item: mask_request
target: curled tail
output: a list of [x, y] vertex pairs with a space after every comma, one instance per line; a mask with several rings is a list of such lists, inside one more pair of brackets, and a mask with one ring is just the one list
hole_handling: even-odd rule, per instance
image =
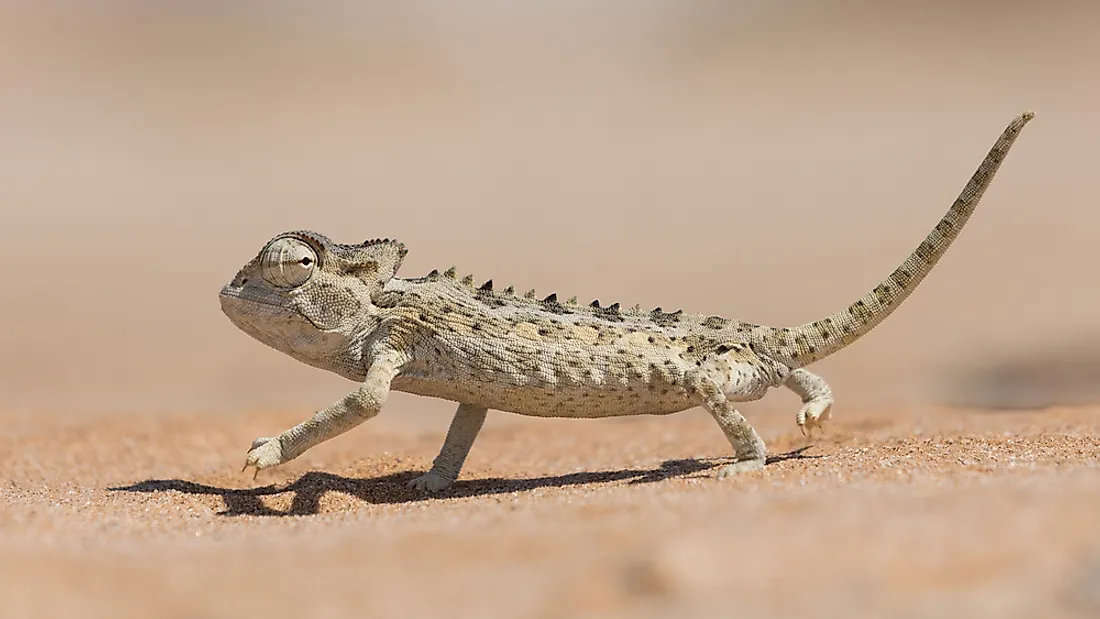
[[752, 339], [764, 352], [793, 369], [806, 366], [829, 356], [854, 343], [888, 317], [916, 288], [945, 253], [967, 222], [1022, 129], [1035, 116], [1030, 111], [1015, 118], [1003, 132], [951, 207], [927, 237], [905, 261], [874, 289], [844, 309], [820, 320], [787, 329], [763, 327], [756, 329]]

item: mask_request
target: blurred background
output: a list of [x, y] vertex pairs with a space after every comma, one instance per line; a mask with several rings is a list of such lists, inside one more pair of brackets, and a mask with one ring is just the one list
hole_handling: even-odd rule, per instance
[[[297, 363], [239, 333], [219, 312], [216, 292], [275, 233], [304, 226], [346, 243], [381, 236], [400, 238], [410, 249], [403, 275], [452, 266], [504, 285], [786, 325], [823, 317], [871, 288], [912, 250], [942, 215], [1006, 124], [1022, 110], [1037, 112], [958, 244], [905, 306], [864, 341], [817, 366], [847, 409], [952, 402], [983, 406], [1039, 405], [1097, 398], [1100, 291], [1093, 282], [1098, 211], [1095, 196], [1100, 4], [1086, 1], [728, 1], [299, 3], [11, 2], [0, 6], [0, 402], [9, 414], [50, 415], [275, 409], [312, 411], [344, 395], [348, 382]], [[390, 402], [400, 413], [450, 413], [451, 404], [400, 396]], [[792, 395], [772, 395], [753, 409], [794, 411]], [[1076, 372], [1035, 373], [1068, 358]]]

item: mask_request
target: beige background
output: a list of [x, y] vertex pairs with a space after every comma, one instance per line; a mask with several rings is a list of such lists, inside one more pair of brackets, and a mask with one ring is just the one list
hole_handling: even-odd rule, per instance
[[[49, 3], [4, 5], [0, 19], [0, 258], [3, 290], [0, 379], [4, 408], [33, 413], [316, 408], [339, 396], [348, 384], [269, 351], [235, 330], [218, 311], [216, 291], [272, 234], [305, 226], [347, 243], [381, 235], [400, 238], [412, 249], [402, 273], [417, 274], [455, 264], [479, 277], [560, 294], [729, 315], [772, 324], [798, 323], [824, 315], [871, 287], [913, 249], [950, 203], [1007, 121], [1028, 108], [1038, 113], [957, 246], [906, 306], [860, 345], [820, 365], [846, 407], [934, 401], [939, 374], [1046, 343], [1092, 337], [1100, 301], [1092, 281], [1097, 214], [1093, 194], [1100, 9], [1088, 2], [609, 3], [597, 11], [580, 2], [490, 3], [462, 10], [431, 3], [326, 5], [306, 11], [289, 3], [181, 4], [106, 3], [78, 11]], [[435, 411], [449, 405], [398, 397], [394, 411]], [[773, 397], [758, 407], [789, 407]]]

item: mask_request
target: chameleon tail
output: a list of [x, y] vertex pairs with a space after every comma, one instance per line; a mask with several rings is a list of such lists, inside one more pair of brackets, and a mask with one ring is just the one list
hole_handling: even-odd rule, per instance
[[792, 369], [803, 367], [832, 355], [855, 342], [887, 318], [916, 288], [945, 253], [967, 222], [1024, 126], [1035, 116], [1031, 111], [1015, 118], [1002, 133], [951, 207], [926, 238], [907, 259], [873, 290], [845, 308], [825, 318], [789, 329], [763, 328], [754, 339], [771, 356]]

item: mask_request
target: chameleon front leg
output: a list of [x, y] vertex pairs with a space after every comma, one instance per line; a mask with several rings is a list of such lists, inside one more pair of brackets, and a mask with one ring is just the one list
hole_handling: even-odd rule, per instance
[[811, 433], [814, 428], [820, 428], [831, 416], [831, 409], [834, 403], [830, 387], [823, 378], [804, 369], [799, 368], [792, 371], [783, 384], [802, 399], [803, 406], [796, 416], [796, 422], [802, 431], [804, 435]]
[[409, 482], [408, 487], [424, 492], [436, 492], [447, 488], [456, 480], [468, 454], [486, 418], [488, 408], [467, 404], [460, 404], [451, 423], [443, 445], [438, 455], [435, 459], [431, 470]]
[[256, 468], [255, 476], [263, 469], [279, 465], [294, 459], [312, 447], [346, 432], [377, 415], [382, 409], [389, 394], [391, 382], [400, 367], [395, 354], [377, 356], [368, 370], [364, 383], [338, 402], [316, 413], [312, 418], [285, 431], [276, 437], [265, 437], [254, 440], [247, 454], [246, 463], [242, 472], [251, 466]]

